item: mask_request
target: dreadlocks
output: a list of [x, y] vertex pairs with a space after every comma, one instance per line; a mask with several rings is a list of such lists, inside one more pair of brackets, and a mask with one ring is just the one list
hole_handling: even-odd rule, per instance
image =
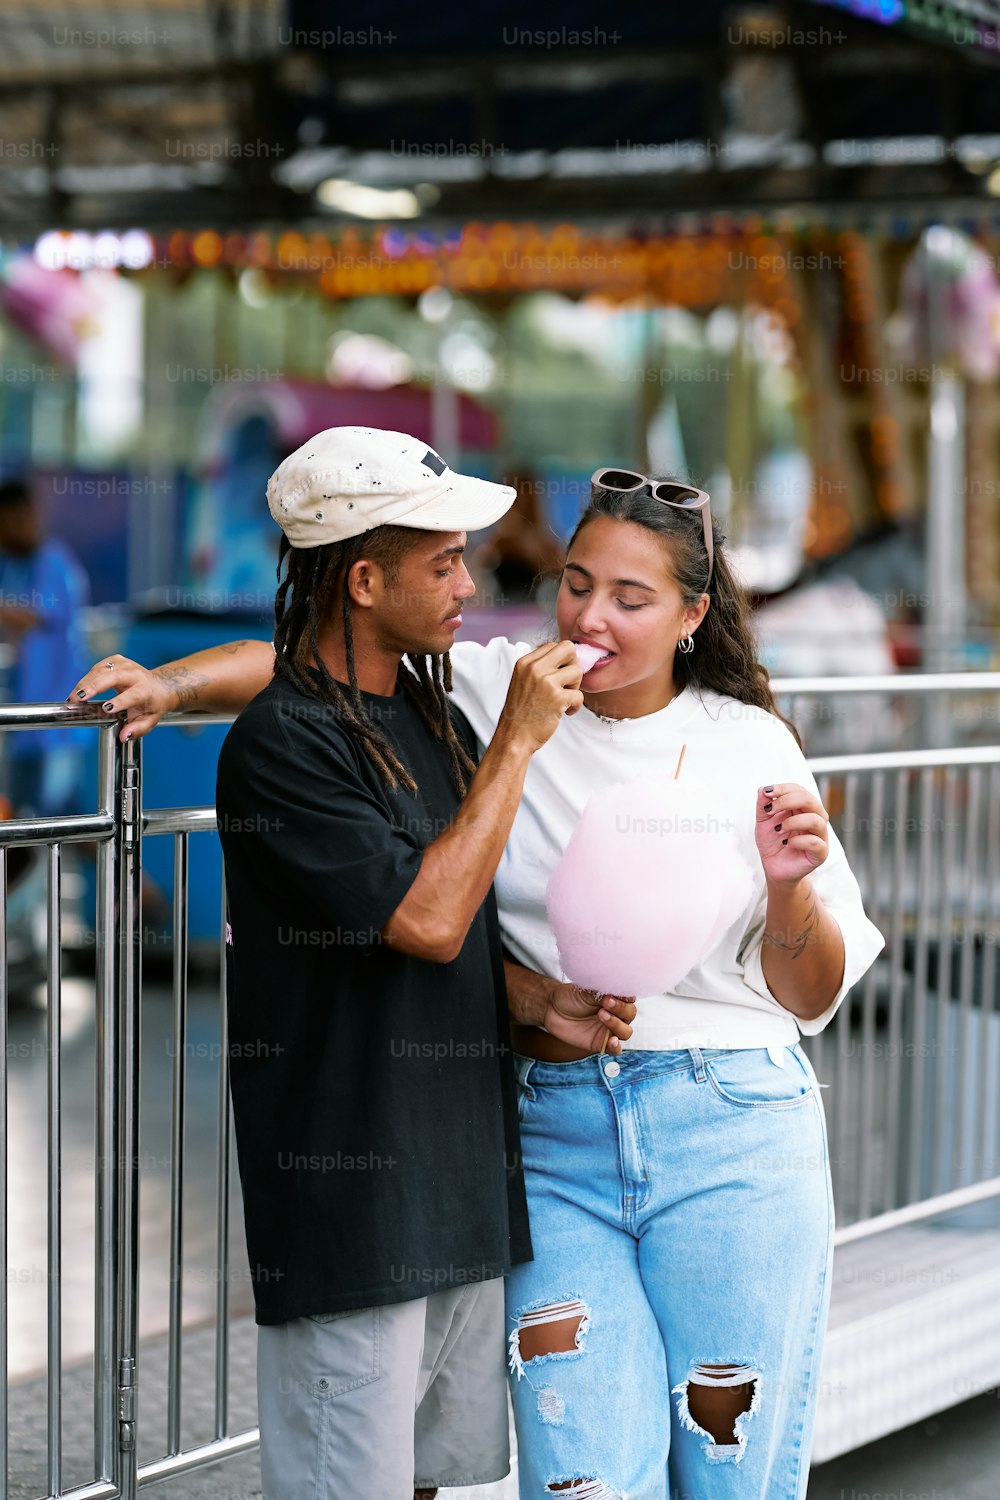
[[[400, 562], [416, 539], [412, 528], [387, 525], [344, 540], [308, 549], [292, 548], [282, 536], [278, 565], [279, 584], [275, 601], [275, 670], [302, 691], [333, 708], [348, 734], [370, 758], [386, 785], [394, 791], [400, 782], [407, 791], [417, 791], [417, 783], [399, 759], [387, 737], [369, 716], [356, 677], [351, 601], [347, 580], [352, 565], [364, 556], [380, 564], [388, 584], [396, 583]], [[448, 748], [453, 780], [461, 797], [476, 766], [457, 736], [450, 716], [448, 695], [453, 684], [449, 654], [428, 656], [407, 653], [406, 660], [413, 670], [402, 669], [401, 687], [420, 713], [432, 734]], [[346, 686], [331, 676], [320, 654], [318, 636], [336, 604], [340, 592], [348, 682]], [[320, 675], [318, 685], [307, 670], [310, 653]], [[282, 580], [280, 567], [287, 553], [288, 567]]]

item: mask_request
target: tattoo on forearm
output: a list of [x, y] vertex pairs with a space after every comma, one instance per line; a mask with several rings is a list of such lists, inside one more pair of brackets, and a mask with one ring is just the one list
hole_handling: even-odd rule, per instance
[[793, 959], [799, 957], [812, 938], [812, 934], [818, 929], [820, 919], [815, 894], [811, 891], [807, 898], [807, 907], [801, 930], [787, 935], [792, 941], [784, 941], [785, 935], [764, 931], [763, 941], [783, 951], [791, 952]]
[[187, 707], [199, 700], [201, 688], [208, 684], [209, 680], [208, 676], [184, 667], [178, 667], [171, 670], [157, 668], [155, 674], [177, 693], [179, 708]]
[[233, 642], [220, 645], [218, 649], [230, 655], [234, 655], [245, 646], [251, 642], [247, 640]]

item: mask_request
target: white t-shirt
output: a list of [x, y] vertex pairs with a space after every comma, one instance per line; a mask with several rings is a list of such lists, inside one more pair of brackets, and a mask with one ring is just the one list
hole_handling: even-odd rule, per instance
[[[550, 740], [531, 757], [522, 799], [494, 882], [504, 943], [513, 959], [547, 976], [565, 981], [545, 904], [546, 886], [593, 791], [641, 775], [672, 777], [683, 744], [690, 773], [718, 790], [712, 813], [734, 819], [739, 847], [754, 873], [754, 895], [736, 922], [670, 993], [638, 997], [633, 1036], [624, 1046], [633, 1049], [678, 1049], [688, 1047], [782, 1047], [825, 1028], [849, 989], [863, 976], [885, 944], [883, 936], [864, 913], [859, 886], [831, 827], [827, 860], [810, 875], [811, 883], [842, 932], [846, 952], [843, 984], [827, 1009], [813, 1021], [799, 1020], [770, 993], [759, 956], [766, 912], [766, 883], [754, 836], [758, 787], [790, 780], [819, 795], [817, 784], [789, 730], [775, 715], [712, 692], [687, 688], [657, 713], [612, 724], [585, 708], [563, 720]], [[483, 749], [491, 740], [503, 706], [516, 660], [535, 647], [496, 637], [486, 645], [460, 641], [451, 648], [454, 699], [467, 716]]]

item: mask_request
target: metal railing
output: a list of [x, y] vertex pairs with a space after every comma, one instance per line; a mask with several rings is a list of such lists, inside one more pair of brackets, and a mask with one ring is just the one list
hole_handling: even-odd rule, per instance
[[[932, 1217], [1000, 1195], [1000, 1008], [996, 955], [1000, 924], [1000, 673], [976, 672], [827, 678], [774, 678], [770, 683], [781, 708], [799, 728], [822, 798], [862, 891], [866, 912], [886, 937], [886, 948], [822, 1033], [801, 1040], [821, 1079], [828, 1080], [827, 1108], [838, 1223], [836, 1245], [902, 1222]], [[818, 723], [848, 725], [839, 705], [857, 703], [873, 733], [898, 742], [893, 748], [861, 754], [809, 755], [811, 732]], [[899, 720], [888, 735], [877, 711], [897, 697], [919, 706], [903, 721], [905, 729], [923, 728], [943, 749], [899, 749]], [[994, 743], [955, 745], [965, 738], [989, 738]]]
[[[215, 828], [214, 808], [177, 809], [143, 814], [141, 807], [141, 743], [120, 744], [116, 736], [123, 720], [112, 721], [96, 707], [80, 709], [59, 705], [7, 705], [0, 708], [0, 731], [86, 723], [99, 738], [97, 811], [68, 817], [15, 819], [0, 823], [0, 1038], [0, 1124], [4, 1140], [0, 1180], [0, 1500], [9, 1495], [7, 1128], [8, 1113], [7, 856], [11, 847], [44, 847], [48, 861], [47, 940], [47, 1201], [46, 1496], [131, 1497], [145, 1484], [254, 1447], [258, 1431], [228, 1432], [230, 1113], [224, 999], [220, 996], [216, 1226], [215, 1388], [214, 1439], [183, 1451], [181, 1444], [182, 1272], [187, 976], [187, 876], [190, 833]], [[96, 1030], [95, 1203], [95, 1290], [93, 1474], [87, 1483], [64, 1487], [62, 1457], [62, 1212], [61, 991], [62, 845], [87, 842], [96, 846], [95, 975]], [[175, 845], [171, 1114], [167, 1430], [164, 1456], [140, 1465], [136, 1440], [138, 1331], [140, 1136], [141, 852], [143, 836], [172, 834]], [[187, 716], [174, 722], [208, 722], [205, 716]], [[220, 907], [220, 947], [225, 938]]]
[[860, 886], [867, 914], [886, 938], [886, 947], [823, 1033], [802, 1040], [820, 1077], [830, 1079], [831, 1154], [839, 1222], [863, 1220], [906, 1204], [927, 1199], [926, 1217], [932, 1216], [931, 1199], [1000, 1172], [1000, 1095], [997, 1076], [1000, 1047], [996, 946], [1000, 936], [1000, 746], [978, 749], [831, 758], [810, 762], [824, 802]]
[[794, 722], [811, 754], [834, 754], [950, 747], [973, 743], [993, 744], [1000, 739], [1000, 672], [960, 672], [952, 673], [895, 673], [864, 676], [772, 678], [770, 684], [782, 711]]
[[[130, 936], [138, 899], [138, 747], [117, 743], [117, 725], [93, 712], [99, 743], [97, 812], [51, 819], [18, 819], [0, 824], [0, 1050], [0, 1129], [4, 1142], [0, 1172], [0, 1410], [0, 1495], [6, 1500], [9, 1488], [8, 1295], [8, 1075], [7, 874], [8, 850], [27, 845], [43, 845], [48, 857], [47, 942], [47, 1419], [46, 1426], [48, 1495], [62, 1494], [61, 1223], [60, 1179], [62, 1158], [61, 1072], [61, 973], [59, 939], [61, 912], [61, 849], [66, 843], [93, 842], [97, 849], [95, 984], [97, 1039], [95, 1201], [94, 1480], [84, 1493], [94, 1498], [126, 1493], [127, 1454], [134, 1446], [127, 1395], [134, 1369], [136, 1195], [130, 1173], [117, 1170], [129, 1124], [125, 1107], [133, 1092], [123, 1087], [125, 1074], [135, 1077], [138, 1059], [128, 1053], [136, 1005], [125, 1003], [138, 979]], [[63, 705], [11, 705], [0, 708], [0, 726], [9, 730], [81, 721], [81, 714]], [[132, 805], [126, 808], [124, 788], [132, 787]]]
[[[141, 803], [141, 741], [123, 746], [106, 714], [62, 705], [0, 706], [0, 731], [65, 723], [89, 724], [99, 740], [97, 808], [90, 814], [0, 822], [0, 948], [6, 949], [7, 854], [18, 845], [41, 845], [48, 859], [47, 1046], [47, 1497], [131, 1497], [146, 1484], [254, 1447], [257, 1429], [229, 1432], [230, 1103], [224, 1005], [224, 892], [220, 909], [220, 1024], [214, 1212], [216, 1271], [213, 1435], [207, 1443], [182, 1444], [183, 1234], [187, 1000], [187, 884], [190, 834], [216, 828], [213, 807], [143, 810]], [[997, 1003], [996, 941], [1000, 938], [1000, 746], [917, 752], [887, 752], [809, 760], [874, 922], [886, 936], [888, 946], [824, 1032], [803, 1041], [824, 1083], [838, 1211], [837, 1244], [949, 1209], [991, 1203], [1000, 1193], [1000, 1008]], [[61, 1236], [61, 846], [84, 842], [97, 846], [96, 995], [94, 1453], [88, 1482], [65, 1488], [62, 1461]], [[139, 1139], [142, 839], [157, 836], [174, 839], [166, 1434], [163, 1456], [140, 1464], [137, 1449], [139, 1222]], [[7, 960], [0, 964], [0, 1119], [6, 1144], [0, 1174], [0, 1446], [0, 1500], [8, 1499], [7, 1264]], [[883, 693], [887, 684], [878, 678], [820, 682], [773, 681], [776, 692]], [[948, 690], [1000, 692], [1000, 673], [942, 683]], [[185, 714], [160, 727], [225, 723], [227, 717]], [[920, 692], [917, 681], [893, 679], [892, 691]]]

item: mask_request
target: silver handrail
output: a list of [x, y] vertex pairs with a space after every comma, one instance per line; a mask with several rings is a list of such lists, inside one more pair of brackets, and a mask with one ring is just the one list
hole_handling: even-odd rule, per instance
[[1000, 691], [1000, 672], [958, 672], [954, 673], [894, 673], [828, 677], [771, 677], [769, 685], [775, 695], [837, 695], [872, 692], [883, 693], [929, 693], [943, 691]]
[[889, 1211], [869, 1219], [835, 1230], [834, 1243], [836, 1247], [861, 1240], [877, 1234], [944, 1215], [1000, 1195], [1000, 1176], [989, 1179]]

